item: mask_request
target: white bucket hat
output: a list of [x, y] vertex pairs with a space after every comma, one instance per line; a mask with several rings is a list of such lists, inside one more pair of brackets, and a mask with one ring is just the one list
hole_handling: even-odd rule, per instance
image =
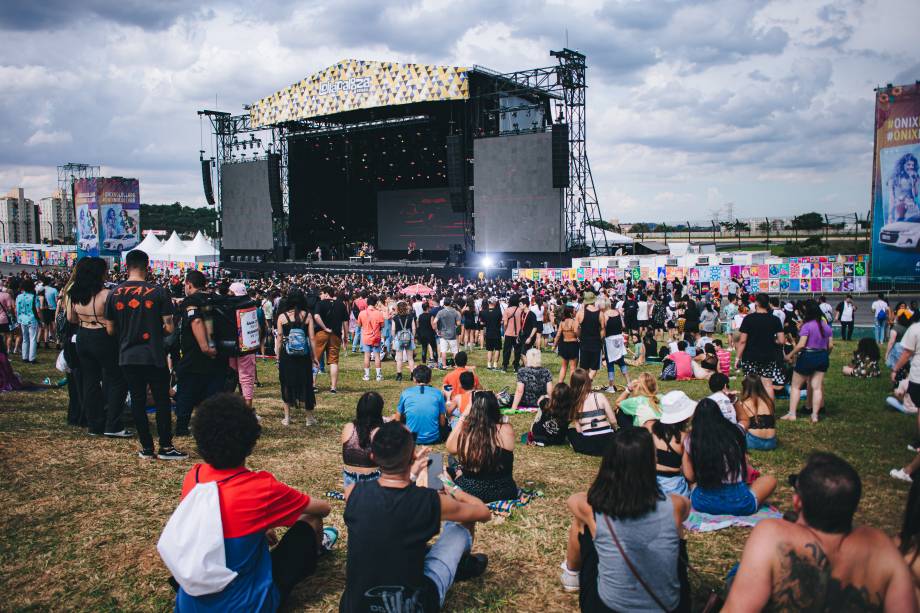
[[685, 392], [678, 390], [674, 390], [664, 395], [661, 400], [661, 413], [660, 422], [664, 424], [673, 424], [681, 422], [693, 416], [697, 403], [688, 397]]

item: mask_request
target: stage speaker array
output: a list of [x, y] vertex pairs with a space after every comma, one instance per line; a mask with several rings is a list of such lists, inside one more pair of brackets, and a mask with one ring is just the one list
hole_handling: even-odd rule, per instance
[[466, 189], [463, 139], [461, 135], [451, 135], [446, 137], [446, 149], [448, 182], [452, 211], [457, 212], [465, 212], [466, 206], [465, 194]]
[[553, 188], [566, 188], [570, 186], [569, 167], [569, 129], [567, 124], [561, 124], [557, 123], [552, 125], [552, 168]]
[[215, 201], [212, 183], [211, 170], [211, 161], [203, 159], [201, 161], [201, 169], [204, 193], [208, 204], [210, 205], [214, 205]]
[[268, 162], [268, 179], [269, 195], [273, 216], [278, 217], [282, 216], [283, 212], [280, 170], [281, 158], [281, 154], [268, 154], [267, 158]]

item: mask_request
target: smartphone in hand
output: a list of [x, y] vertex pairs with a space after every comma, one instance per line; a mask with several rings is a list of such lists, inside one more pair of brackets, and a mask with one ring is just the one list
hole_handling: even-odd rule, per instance
[[427, 488], [435, 490], [441, 490], [444, 486], [441, 480], [441, 475], [444, 471], [443, 458], [443, 454], [441, 453], [432, 452], [429, 457], [427, 479]]

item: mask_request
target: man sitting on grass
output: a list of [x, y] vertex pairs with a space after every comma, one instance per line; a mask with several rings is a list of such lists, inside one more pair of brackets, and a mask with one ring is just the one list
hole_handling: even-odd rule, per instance
[[[333, 527], [323, 528], [323, 518], [331, 512], [330, 505], [298, 491], [279, 481], [270, 472], [251, 471], [245, 467], [245, 460], [252, 452], [262, 430], [255, 415], [238, 394], [222, 394], [205, 399], [194, 412], [191, 427], [198, 451], [205, 463], [193, 466], [186, 475], [182, 487], [183, 498], [200, 482], [217, 481], [227, 568], [240, 574], [220, 592], [194, 597], [179, 588], [176, 599], [176, 611], [275, 611], [297, 583], [314, 573], [318, 556], [333, 546], [339, 534]], [[279, 526], [290, 527], [279, 542], [272, 529]]]
[[[454, 400], [454, 398], [462, 393], [459, 380], [462, 373], [470, 371], [474, 379], [474, 383], [475, 389], [482, 389], [479, 380], [472, 368], [467, 368], [468, 360], [468, 354], [464, 351], [459, 351], [454, 358], [455, 368], [451, 372], [444, 376], [442, 386], [448, 393], [450, 400]], [[446, 388], [450, 386], [450, 391]]]
[[[471, 554], [475, 522], [488, 522], [492, 514], [483, 502], [455, 487], [438, 491], [427, 487], [428, 449], [417, 450], [410, 431], [401, 423], [389, 422], [380, 427], [372, 440], [372, 457], [382, 470], [379, 480], [362, 482], [351, 486], [346, 492], [347, 500], [344, 517], [348, 530], [346, 584], [340, 606], [341, 612], [398, 611], [439, 612], [452, 583], [484, 574], [488, 560], [484, 554]], [[427, 550], [428, 541], [440, 532], [441, 537]]]
[[892, 541], [880, 530], [864, 526], [854, 527], [852, 521], [861, 496], [861, 482], [856, 470], [841, 458], [829, 453], [813, 453], [802, 471], [789, 481], [795, 491], [793, 503], [799, 519], [794, 523], [784, 520], [766, 519], [755, 527], [746, 543], [739, 568], [723, 611], [728, 612], [772, 610], [843, 611], [895, 611], [909, 613], [918, 611], [912, 574]]
[[444, 392], [430, 386], [432, 371], [427, 365], [419, 365], [413, 370], [412, 377], [417, 385], [404, 390], [400, 396], [395, 419], [407, 424], [409, 430], [417, 436], [417, 442], [421, 444], [431, 444], [445, 441], [450, 432], [447, 422], [446, 402]]

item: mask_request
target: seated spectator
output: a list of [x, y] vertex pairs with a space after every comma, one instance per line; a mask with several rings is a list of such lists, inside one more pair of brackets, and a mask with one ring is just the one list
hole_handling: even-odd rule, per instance
[[[411, 434], [402, 424], [391, 422], [382, 425], [372, 440], [372, 454], [381, 471], [381, 479], [357, 484], [346, 492], [347, 500], [344, 517], [348, 530], [346, 583], [340, 604], [342, 613], [392, 610], [393, 602], [404, 603], [403, 611], [413, 602], [413, 611], [438, 611], [443, 605], [448, 591], [454, 582], [472, 578], [484, 574], [488, 558], [483, 554], [471, 554], [475, 522], [489, 522], [491, 513], [484, 503], [454, 486], [447, 492], [427, 487], [428, 449], [417, 450]], [[431, 547], [427, 547], [429, 540], [440, 532], [441, 536]]]
[[914, 484], [910, 489], [904, 515], [901, 531], [894, 541], [912, 574], [915, 585], [920, 585], [920, 564], [918, 560], [920, 556], [920, 484]]
[[[573, 517], [560, 579], [566, 592], [580, 590], [579, 599], [582, 611], [652, 611], [689, 609], [689, 589], [686, 579], [686, 547], [682, 540], [682, 524], [690, 512], [687, 500], [681, 496], [661, 494], [655, 479], [652, 437], [645, 429], [625, 428], [616, 433], [606, 451], [596, 478], [587, 493], [576, 493], [569, 498], [567, 505]], [[628, 562], [623, 556], [628, 552]]]
[[[220, 592], [193, 597], [180, 587], [177, 593], [175, 607], [177, 611], [211, 610], [216, 611], [276, 611], [297, 583], [315, 571], [318, 556], [334, 544], [338, 534], [334, 528], [323, 528], [323, 518], [332, 511], [329, 504], [300, 492], [277, 480], [270, 472], [248, 470], [244, 464], [260, 436], [261, 428], [254, 413], [237, 394], [220, 394], [206, 399], [196, 407], [191, 425], [198, 452], [205, 463], [197, 464], [188, 471], [182, 484], [182, 498], [188, 495], [197, 483], [217, 482], [227, 568], [239, 574]], [[272, 531], [279, 525], [289, 528], [279, 542]], [[276, 540], [278, 544], [270, 551], [268, 546]]]
[[774, 402], [767, 393], [760, 378], [754, 375], [748, 375], [743, 379], [741, 396], [737, 403], [738, 422], [744, 429], [748, 449], [767, 451], [775, 449], [777, 445]]
[[412, 377], [416, 385], [406, 389], [401, 393], [397, 409], [396, 419], [406, 424], [411, 432], [415, 433], [419, 444], [432, 444], [444, 441], [450, 432], [447, 420], [445, 396], [441, 391], [430, 386], [432, 371], [427, 365], [421, 364], [413, 370]]
[[384, 423], [383, 416], [384, 400], [378, 392], [367, 392], [362, 395], [357, 404], [355, 420], [344, 425], [341, 435], [343, 466], [343, 482], [345, 488], [357, 482], [378, 479], [380, 474], [378, 467], [371, 457], [371, 440], [374, 433]]
[[573, 400], [571, 390], [567, 383], [562, 382], [555, 385], [551, 394], [539, 400], [539, 409], [532, 425], [528, 442], [533, 442], [539, 445], [558, 445], [566, 443], [566, 434]]
[[906, 378], [901, 380], [893, 391], [891, 396], [886, 397], [886, 404], [892, 408], [906, 414], [912, 415], [916, 415], [918, 411], [918, 407], [914, 403], [908, 391], [908, 388], [910, 384], [909, 379]]
[[677, 380], [691, 380], [694, 378], [693, 363], [693, 357], [687, 351], [688, 345], [686, 341], [682, 340], [676, 343], [676, 349], [678, 350], [671, 353], [666, 357], [675, 365], [675, 374]]
[[660, 418], [661, 411], [657, 394], [657, 383], [654, 377], [649, 373], [641, 373], [637, 379], [633, 380], [614, 402], [617, 412], [617, 420], [620, 427], [626, 427], [631, 426], [642, 427], [646, 422]]
[[842, 371], [844, 375], [859, 378], [872, 378], [880, 376], [879, 362], [881, 358], [879, 348], [873, 338], [865, 337], [859, 341], [850, 364], [843, 367]]
[[706, 343], [704, 349], [696, 354], [691, 363], [694, 379], [707, 380], [718, 371], [718, 359], [715, 347], [712, 343]]
[[861, 498], [861, 482], [858, 474], [847, 462], [830, 453], [812, 453], [800, 474], [789, 478], [794, 490], [793, 504], [799, 519], [794, 522], [777, 519], [767, 519], [758, 523], [749, 536], [723, 612], [774, 610], [819, 611], [918, 611], [914, 579], [899, 550], [882, 531], [865, 526], [853, 527], [853, 518]]
[[630, 366], [640, 366], [646, 364], [646, 347], [637, 333], [630, 334], [630, 342], [627, 351], [626, 363]]
[[5, 338], [0, 334], [0, 393], [12, 391], [29, 391], [43, 389], [53, 389], [59, 386], [47, 383], [39, 383], [23, 379], [19, 374], [14, 371], [8, 357]]
[[606, 397], [601, 393], [592, 391], [592, 381], [587, 370], [577, 368], [569, 379], [573, 400], [569, 418], [570, 426], [567, 432], [567, 437], [574, 451], [578, 453], [595, 456], [603, 455], [613, 436], [612, 424], [616, 423], [616, 416]]
[[733, 423], [737, 423], [737, 419], [734, 398], [734, 392], [729, 391], [729, 379], [724, 373], [714, 373], [709, 379], [708, 383], [711, 394], [707, 397], [716, 402], [725, 418]]
[[685, 442], [683, 472], [688, 481], [698, 483], [691, 495], [692, 507], [696, 510], [708, 514], [744, 516], [754, 514], [776, 488], [776, 478], [766, 475], [760, 476], [749, 488], [745, 482], [748, 472], [745, 437], [741, 430], [724, 418], [717, 404], [708, 398], [698, 403], [692, 422], [691, 433]]
[[503, 419], [494, 392], [477, 392], [468, 413], [460, 417], [457, 426], [451, 433], [446, 442], [447, 452], [456, 456], [459, 463], [451, 476], [461, 489], [485, 502], [514, 499], [518, 497], [518, 488], [513, 478], [514, 448], [515, 439], [512, 426]]
[[542, 396], [551, 394], [553, 385], [551, 372], [542, 366], [542, 354], [539, 349], [532, 348], [525, 353], [525, 366], [519, 369], [517, 373], [517, 386], [511, 408], [516, 409], [521, 407], [534, 408], [538, 406], [538, 401]]
[[449, 415], [449, 419], [451, 430], [456, 426], [457, 422], [461, 416], [467, 413], [471, 405], [475, 382], [474, 374], [469, 371], [460, 373], [459, 380], [460, 394], [454, 397], [454, 399], [447, 402], [447, 408]]
[[696, 409], [696, 403], [682, 391], [674, 390], [663, 396], [661, 404], [661, 418], [643, 424], [652, 434], [656, 455], [656, 476], [659, 487], [664, 494], [674, 494], [689, 497], [690, 493], [689, 485], [682, 472], [685, 440], [689, 423]]
[[648, 329], [642, 339], [643, 349], [646, 362], [655, 361], [657, 360], [659, 348], [657, 339], [655, 337], [655, 329]]
[[455, 368], [443, 378], [442, 388], [447, 392], [451, 401], [462, 393], [459, 379], [462, 373], [470, 371], [474, 378], [474, 389], [481, 389], [480, 381], [473, 371], [472, 367], [467, 368], [468, 360], [468, 354], [464, 351], [459, 351], [454, 358]]
[[723, 347], [723, 343], [721, 339], [714, 339], [713, 344], [715, 348], [718, 361], [718, 371], [726, 376], [730, 375], [731, 367], [731, 352]]

